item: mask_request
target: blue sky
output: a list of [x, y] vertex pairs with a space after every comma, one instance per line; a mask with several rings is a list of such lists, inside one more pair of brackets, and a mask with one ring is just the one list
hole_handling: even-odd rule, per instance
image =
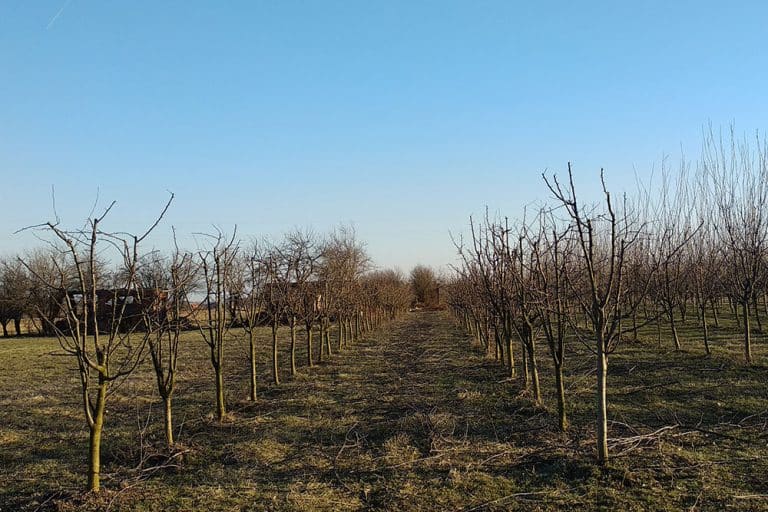
[[571, 160], [585, 195], [592, 192], [601, 166], [613, 190], [633, 189], [636, 175], [645, 178], [664, 155], [696, 157], [704, 124], [727, 127], [732, 121], [740, 132], [765, 131], [768, 114], [768, 55], [765, 44], [768, 2], [666, 2], [318, 1], [179, 2], [56, 0], [0, 0], [0, 204], [0, 253], [11, 253], [37, 243], [29, 234], [12, 235], [17, 228], [52, 218], [50, 186], [55, 186], [58, 210], [64, 222], [76, 226], [88, 213], [97, 194], [103, 204], [119, 201], [109, 224], [116, 229], [141, 229], [161, 207], [170, 189], [178, 198], [151, 243], [164, 249], [173, 223], [186, 246], [194, 245], [189, 234], [237, 224], [243, 236], [273, 235], [300, 226], [323, 232], [341, 222], [353, 223], [377, 264], [407, 269], [419, 262], [437, 266], [455, 259], [449, 233], [465, 230], [468, 215], [481, 213], [486, 205], [514, 218], [525, 205], [548, 196], [539, 174], [545, 170], [562, 172]]

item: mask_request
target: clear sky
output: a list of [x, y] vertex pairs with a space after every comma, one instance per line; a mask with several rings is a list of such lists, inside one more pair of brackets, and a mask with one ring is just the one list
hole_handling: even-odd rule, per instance
[[632, 188], [636, 175], [643, 177], [667, 155], [696, 157], [704, 123], [727, 127], [732, 121], [741, 132], [764, 131], [768, 120], [768, 2], [657, 1], [554, 2], [474, 1], [187, 1], [0, 0], [0, 253], [9, 253], [37, 243], [29, 234], [13, 235], [17, 228], [52, 218], [50, 186], [55, 186], [58, 210], [65, 224], [77, 224], [87, 215], [98, 192], [101, 203], [118, 200], [110, 227], [136, 230], [153, 219], [171, 189], [178, 197], [152, 244], [165, 248], [172, 223], [184, 238], [217, 224], [226, 229], [236, 223], [245, 237], [311, 226], [320, 233], [341, 222], [354, 224], [377, 264], [408, 269], [418, 262], [438, 266], [455, 259], [449, 233], [464, 231], [469, 214], [482, 212], [485, 206], [515, 217], [526, 203], [548, 197], [539, 175], [546, 169], [562, 172], [570, 159], [586, 192], [603, 166], [612, 189]]

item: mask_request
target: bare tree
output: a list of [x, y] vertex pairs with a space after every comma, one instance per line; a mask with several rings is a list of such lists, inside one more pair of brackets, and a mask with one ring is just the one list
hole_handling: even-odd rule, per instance
[[[481, 299], [482, 307], [469, 309], [475, 316], [475, 331], [480, 341], [486, 348], [490, 349], [490, 339], [491, 323], [494, 333], [494, 345], [496, 357], [508, 366], [510, 378], [514, 378], [516, 374], [514, 354], [512, 344], [512, 336], [514, 331], [513, 318], [513, 297], [512, 292], [513, 270], [510, 265], [514, 261], [509, 242], [509, 230], [507, 218], [503, 223], [491, 221], [486, 210], [484, 222], [477, 224], [470, 218], [472, 245], [468, 249], [457, 243], [460, 256], [464, 261], [465, 275], [475, 292]], [[523, 380], [526, 387], [529, 381], [528, 366], [523, 353]]]
[[192, 254], [180, 251], [177, 246], [169, 260], [152, 253], [139, 270], [141, 299], [147, 306], [142, 309], [145, 328], [148, 334], [148, 345], [159, 394], [163, 402], [164, 416], [163, 415], [166, 444], [170, 448], [174, 447], [173, 420], [173, 396], [175, 390], [180, 337], [183, 329], [190, 324], [190, 312], [189, 295], [193, 288], [197, 274], [197, 268], [193, 261]]
[[314, 235], [310, 232], [304, 232], [297, 230], [286, 235], [283, 248], [284, 258], [287, 264], [287, 281], [285, 288], [286, 310], [289, 320], [291, 342], [290, 349], [291, 376], [297, 373], [296, 359], [296, 328], [299, 320], [304, 320], [307, 333], [308, 364], [312, 367], [312, 327], [316, 313], [317, 292], [314, 281], [316, 269], [320, 256]]
[[272, 367], [273, 383], [278, 386], [280, 382], [278, 343], [278, 330], [286, 314], [287, 302], [287, 290], [289, 285], [290, 263], [286, 258], [286, 251], [278, 245], [273, 245], [263, 251], [261, 261], [265, 274], [265, 281], [264, 300], [266, 311], [270, 321], [272, 338]]
[[[59, 310], [55, 315], [43, 316], [43, 320], [51, 326], [62, 348], [77, 361], [83, 407], [89, 431], [88, 488], [92, 491], [100, 491], [101, 460], [100, 451], [107, 402], [112, 384], [131, 374], [142, 359], [146, 343], [146, 335], [133, 332], [139, 323], [135, 317], [140, 296], [137, 292], [136, 276], [140, 245], [159, 223], [173, 200], [172, 194], [167, 204], [155, 221], [142, 235], [133, 235], [121, 232], [106, 231], [100, 226], [114, 206], [114, 201], [98, 216], [88, 219], [85, 228], [69, 230], [60, 226], [59, 220], [34, 226], [52, 237], [51, 245], [59, 249], [52, 261], [57, 270], [57, 281], [43, 281], [41, 285], [58, 290], [56, 294]], [[120, 263], [111, 283], [99, 271], [99, 254], [112, 249]], [[27, 263], [27, 267], [37, 281], [51, 278], [36, 273], [34, 268]], [[73, 284], [71, 272], [73, 268], [75, 275]], [[47, 315], [40, 308], [38, 314]], [[63, 320], [57, 322], [59, 314]], [[62, 259], [67, 265], [61, 265]]]
[[568, 266], [572, 251], [569, 227], [560, 227], [550, 211], [542, 210], [540, 217], [539, 234], [532, 248], [532, 260], [535, 277], [533, 281], [535, 298], [533, 302], [538, 311], [544, 333], [554, 365], [559, 427], [561, 431], [566, 431], [568, 427], [563, 369], [564, 368], [566, 335], [571, 314], [567, 278]]
[[364, 244], [358, 240], [353, 228], [343, 226], [332, 232], [323, 246], [321, 260], [318, 266], [318, 275], [325, 284], [325, 292], [321, 300], [321, 331], [326, 335], [326, 347], [330, 356], [331, 350], [329, 335], [329, 328], [331, 317], [335, 316], [338, 329], [337, 347], [340, 351], [345, 341], [345, 329], [344, 325], [348, 320], [349, 314], [357, 308], [354, 299], [356, 282], [368, 268], [370, 259], [365, 250]]
[[673, 179], [663, 166], [662, 171], [662, 182], [659, 190], [654, 190], [653, 195], [647, 193], [644, 201], [652, 209], [647, 216], [646, 222], [655, 226], [650, 234], [648, 251], [651, 259], [650, 263], [652, 268], [657, 269], [651, 276], [650, 294], [669, 322], [675, 349], [680, 351], [681, 345], [677, 327], [677, 312], [683, 307], [690, 293], [693, 270], [688, 253], [684, 250], [697, 228], [693, 223], [693, 209], [690, 203], [686, 167], [683, 161], [679, 174]]
[[56, 318], [60, 311], [60, 300], [61, 289], [53, 285], [61, 280], [61, 271], [65, 274], [63, 282], [65, 287], [75, 286], [76, 273], [67, 260], [65, 253], [54, 248], [45, 249], [39, 248], [23, 254], [20, 258], [28, 270], [28, 313], [32, 322], [39, 333], [49, 336], [55, 336], [55, 332], [52, 324], [43, 319], [48, 318]]
[[768, 143], [757, 134], [753, 146], [746, 140], [737, 140], [732, 127], [727, 141], [721, 136], [716, 136], [711, 128], [705, 135], [701, 169], [711, 187], [710, 197], [714, 198], [718, 214], [716, 226], [719, 241], [724, 251], [724, 259], [727, 271], [723, 273], [723, 282], [730, 297], [740, 305], [743, 324], [744, 357], [748, 364], [752, 364], [752, 341], [750, 317], [758, 312], [752, 309], [757, 296], [761, 292], [760, 287], [766, 280], [766, 251], [768, 244]]
[[266, 269], [262, 257], [262, 248], [257, 242], [253, 242], [246, 253], [240, 259], [240, 279], [233, 291], [237, 299], [237, 306], [238, 322], [245, 331], [249, 342], [249, 382], [250, 386], [249, 399], [254, 402], [257, 398], [257, 363], [256, 328], [261, 325], [264, 318], [265, 306], [265, 289], [267, 277]]
[[226, 416], [226, 407], [223, 374], [223, 349], [225, 340], [234, 320], [228, 313], [227, 303], [232, 299], [232, 283], [239, 243], [236, 238], [236, 227], [231, 237], [227, 237], [220, 229], [214, 235], [208, 235], [213, 241], [209, 249], [198, 253], [201, 267], [201, 274], [205, 291], [205, 297], [203, 301], [204, 316], [198, 323], [199, 332], [209, 348], [211, 364], [215, 373], [216, 417], [221, 422]]
[[2, 328], [4, 337], [8, 336], [7, 324], [13, 322], [16, 336], [21, 336], [21, 322], [23, 315], [29, 311], [30, 301], [30, 285], [27, 271], [23, 264], [18, 257], [10, 257], [0, 260], [0, 324]]
[[544, 174], [544, 181], [556, 200], [563, 206], [573, 226], [581, 270], [587, 283], [587, 293], [578, 297], [579, 304], [588, 319], [596, 356], [597, 382], [596, 405], [598, 462], [605, 464], [609, 456], [607, 442], [607, 384], [608, 356], [615, 348], [620, 339], [622, 318], [638, 307], [645, 293], [638, 293], [630, 299], [626, 292], [627, 251], [643, 234], [643, 228], [627, 209], [626, 199], [621, 210], [617, 210], [605, 184], [604, 176], [601, 169], [601, 182], [604, 201], [604, 209], [587, 211], [577, 198], [570, 164], [568, 164], [568, 184], [562, 185], [556, 177], [549, 178]]

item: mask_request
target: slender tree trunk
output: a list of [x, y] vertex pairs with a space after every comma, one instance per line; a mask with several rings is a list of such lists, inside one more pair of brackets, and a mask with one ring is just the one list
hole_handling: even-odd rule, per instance
[[513, 349], [512, 330], [512, 326], [509, 318], [505, 318], [504, 323], [503, 332], [505, 340], [507, 360], [510, 378], [514, 378], [516, 376], [516, 372]]
[[562, 362], [555, 364], [555, 376], [557, 397], [557, 401], [559, 425], [560, 430], [563, 432], [567, 431], [568, 427], [568, 423], [566, 411], [565, 392], [564, 383]]
[[278, 355], [278, 339], [277, 335], [278, 329], [277, 319], [273, 319], [272, 326], [272, 364], [273, 382], [276, 386], [280, 384], [279, 372]]
[[216, 387], [215, 385], [217, 412], [217, 418], [220, 422], [223, 420], [226, 414], [226, 409], [224, 393], [223, 371], [221, 363], [221, 359], [215, 366]]
[[252, 402], [257, 400], [257, 359], [255, 339], [252, 331], [253, 327], [248, 331], [250, 358], [250, 366], [249, 370], [250, 374], [250, 393], [249, 398]]
[[598, 463], [605, 464], [608, 460], [609, 456], [607, 442], [607, 374], [608, 366], [603, 337], [602, 328], [598, 331], [597, 348], [597, 392], [596, 396], [597, 418], [597, 441]]
[[702, 302], [701, 307], [701, 318], [703, 330], [703, 334], [705, 350], [707, 356], [711, 355], [711, 351], [709, 343], [709, 330], [707, 321], [706, 316], [706, 304]]
[[327, 352], [329, 359], [333, 355], [331, 343], [330, 328], [330, 319], [325, 320], [326, 323], [324, 335], [325, 337], [325, 341]]
[[523, 327], [523, 339], [528, 355], [528, 364], [531, 377], [531, 383], [533, 387], [533, 400], [536, 405], [541, 405], [541, 387], [539, 384], [539, 366], [536, 360], [536, 346], [533, 337], [533, 326], [527, 323]]
[[637, 309], [632, 310], [632, 323], [633, 341], [636, 342], [638, 341], [638, 337], [637, 318]]
[[758, 333], [762, 333], [762, 323], [760, 317], [760, 313], [758, 305], [757, 293], [753, 297], [753, 310], [755, 319], [757, 323], [757, 325]]
[[751, 336], [750, 328], [749, 313], [749, 301], [745, 299], [742, 303], [742, 310], [744, 322], [744, 346], [745, 360], [747, 364], [752, 364]]
[[291, 340], [290, 354], [291, 352], [291, 375], [295, 376], [297, 372], [296, 361], [296, 319], [294, 315], [291, 318], [290, 330]]
[[357, 340], [359, 339], [361, 334], [360, 323], [360, 315], [358, 312], [355, 316], [354, 326], [355, 332], [354, 339]]
[[495, 356], [495, 360], [502, 360], [502, 364], [505, 364], [502, 353], [502, 344], [498, 329], [497, 323], [494, 323], [494, 334]]
[[169, 394], [168, 396], [163, 397], [164, 407], [164, 426], [166, 442], [169, 449], [173, 448], [174, 442], [173, 428], [172, 413], [172, 398]]
[[320, 348], [319, 352], [318, 363], [322, 362], [325, 355], [325, 327], [324, 320], [320, 317], [319, 326]]
[[668, 313], [675, 348], [676, 352], [681, 350], [681, 346], [677, 330], [674, 312], [674, 308], [669, 308]]
[[711, 305], [713, 314], [715, 327], [717, 328], [721, 327], [720, 326], [719, 322], [718, 309], [715, 298], [711, 300]]
[[656, 320], [657, 332], [657, 344], [660, 349], [662, 345], [662, 325], [661, 327], [662, 320], [662, 316], [660, 312]]
[[306, 330], [307, 352], [307, 364], [310, 368], [314, 366], [314, 363], [312, 355], [313, 353], [313, 339], [312, 324], [310, 323], [305, 324]]
[[[93, 421], [89, 428], [89, 454], [88, 477], [88, 487], [90, 491], [97, 492], [100, 490], [100, 455], [101, 439], [103, 430], [105, 406], [107, 393], [107, 383], [100, 375], [99, 382], [98, 393], [95, 406], [93, 413]], [[90, 407], [87, 403], [85, 406]]]
[[528, 353], [530, 361], [530, 366], [531, 380], [533, 389], [534, 401], [536, 405], [542, 405], [542, 400], [539, 379], [537, 362], [536, 357], [535, 346], [532, 332], [529, 332], [528, 337]]
[[523, 365], [523, 386], [526, 391], [530, 388], [530, 368], [528, 351], [526, 345], [525, 341], [521, 339], [521, 358]]

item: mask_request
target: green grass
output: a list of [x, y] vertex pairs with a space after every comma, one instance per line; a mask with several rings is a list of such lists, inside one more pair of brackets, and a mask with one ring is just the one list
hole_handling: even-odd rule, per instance
[[[519, 382], [505, 381], [505, 370], [470, 346], [469, 338], [441, 312], [413, 313], [364, 339], [315, 369], [304, 368], [303, 340], [299, 354], [300, 374], [291, 380], [287, 374], [287, 351], [282, 352], [286, 382], [277, 388], [269, 384], [268, 331], [260, 332], [260, 399], [248, 403], [246, 341], [235, 331], [228, 343], [225, 365], [229, 419], [220, 425], [214, 418], [213, 374], [204, 344], [195, 333], [185, 334], [175, 405], [177, 439], [184, 453], [159, 470], [168, 459], [162, 448], [161, 406], [147, 367], [126, 381], [109, 400], [103, 449], [103, 492], [96, 496], [84, 494], [87, 432], [78, 396], [78, 379], [73, 360], [63, 356], [55, 340], [38, 338], [0, 340], [0, 510], [553, 510], [768, 510], [768, 351], [763, 337], [755, 335], [755, 366], [743, 365], [739, 335], [729, 318], [712, 331], [713, 356], [706, 357], [693, 321], [680, 327], [684, 350], [674, 353], [668, 331], [662, 332], [662, 347], [657, 344], [655, 327], [642, 333], [638, 342], [626, 341], [610, 359], [609, 382], [610, 447], [615, 456], [605, 469], [594, 465], [593, 383], [592, 359], [585, 347], [572, 342], [565, 367], [571, 429], [566, 435], [557, 431], [550, 358], [543, 344], [539, 348], [545, 408], [534, 408]], [[280, 342], [287, 350], [286, 328]]]

